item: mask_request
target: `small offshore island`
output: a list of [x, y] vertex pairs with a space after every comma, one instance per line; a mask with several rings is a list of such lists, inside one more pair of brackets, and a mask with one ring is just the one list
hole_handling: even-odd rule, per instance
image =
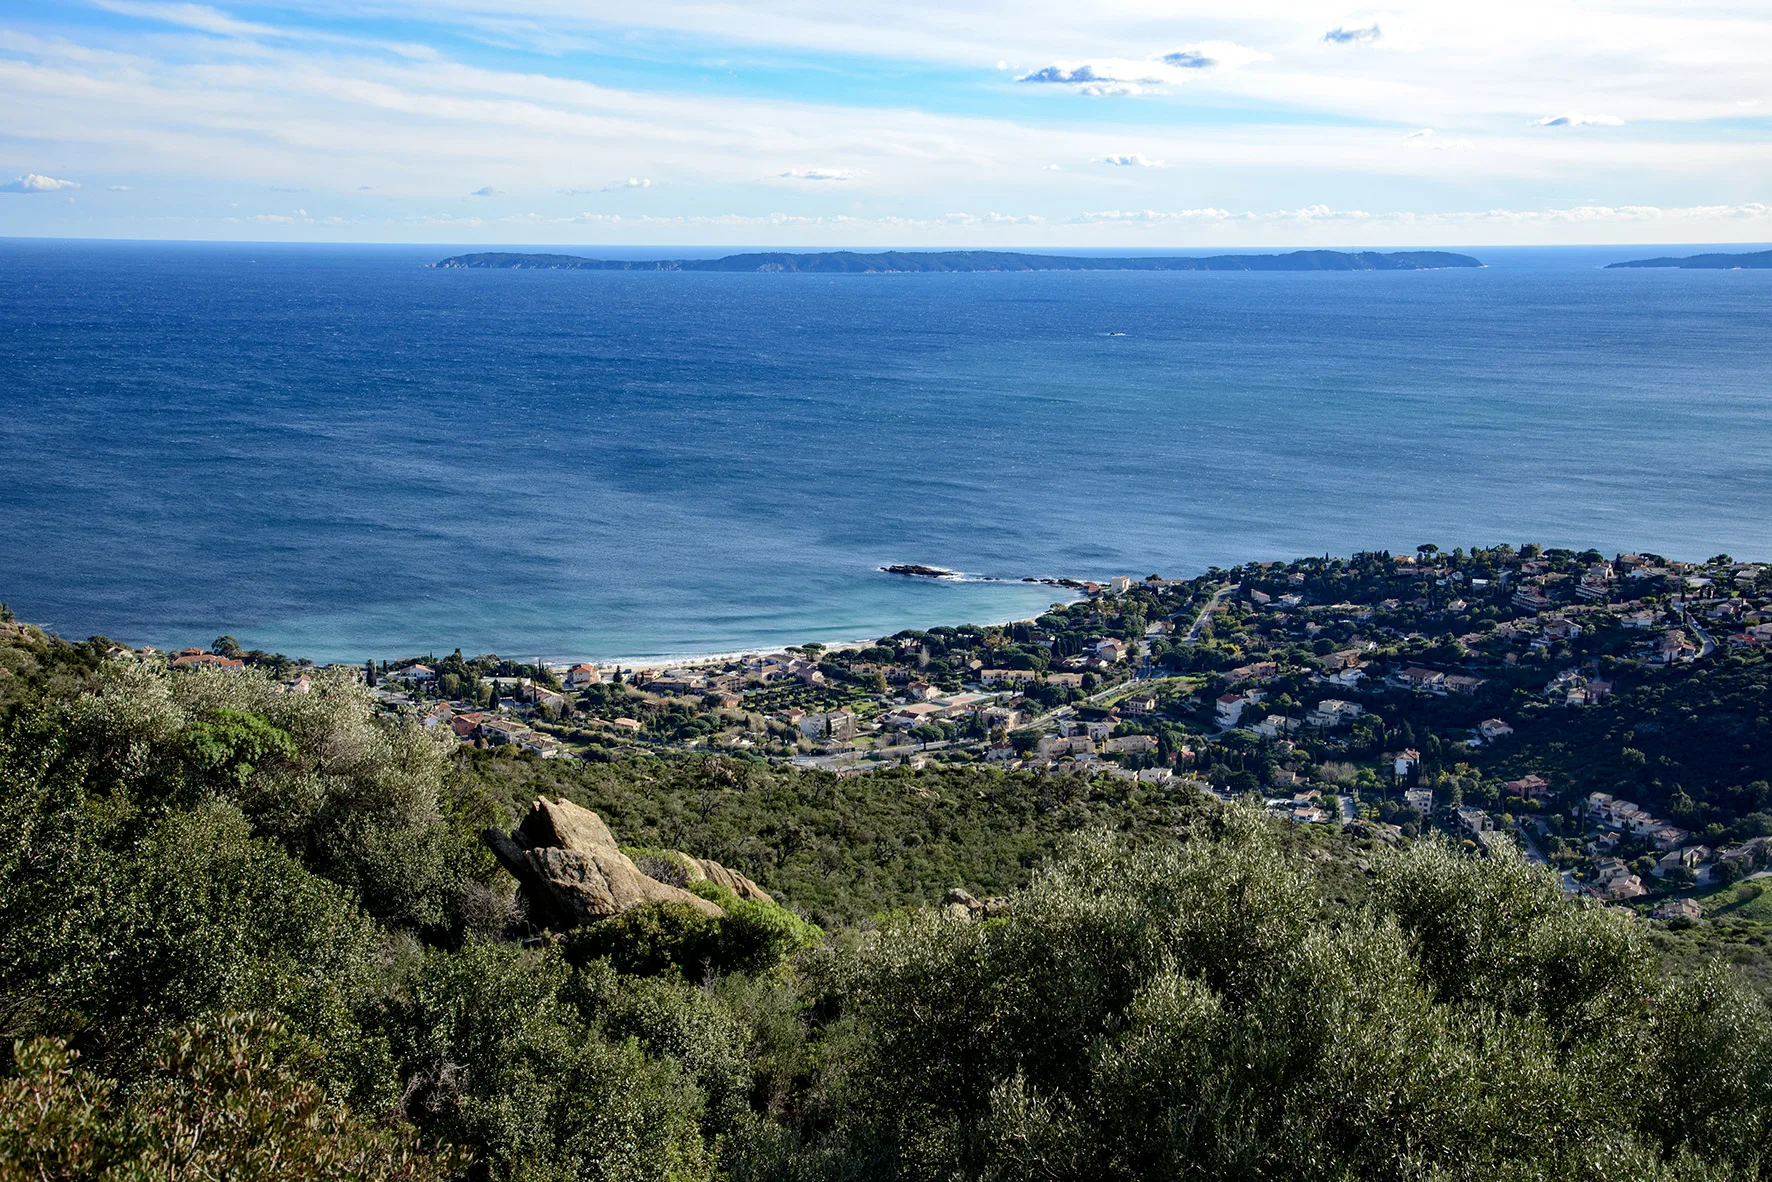
[[1637, 269], [1660, 268], [1695, 269], [1772, 269], [1772, 250], [1747, 253], [1711, 253], [1681, 257], [1664, 257], [1627, 261], [1609, 264], [1606, 269]]
[[834, 273], [933, 273], [1056, 271], [1400, 271], [1481, 267], [1485, 264], [1469, 256], [1442, 251], [1382, 252], [1348, 252], [1309, 250], [1277, 254], [1099, 257], [993, 251], [746, 253], [711, 259], [644, 260], [610, 260], [559, 254], [490, 252], [451, 256], [431, 266], [447, 269], [557, 269], [654, 271]]

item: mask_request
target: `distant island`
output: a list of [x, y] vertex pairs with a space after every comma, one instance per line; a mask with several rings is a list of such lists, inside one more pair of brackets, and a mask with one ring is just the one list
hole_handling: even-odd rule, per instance
[[1613, 263], [1608, 265], [1607, 269], [1630, 268], [1725, 269], [1761, 269], [1772, 268], [1772, 250], [1758, 252], [1729, 254], [1725, 253], [1710, 253], [1684, 257], [1662, 257]]
[[1317, 251], [1246, 255], [1106, 257], [1031, 254], [1000, 251], [756, 253], [737, 254], [714, 259], [640, 260], [609, 260], [559, 254], [490, 252], [451, 256], [431, 266], [443, 268], [561, 269], [653, 271], [847, 273], [1003, 272], [1024, 271], [1385, 271], [1482, 267], [1479, 259], [1439, 250], [1394, 253]]

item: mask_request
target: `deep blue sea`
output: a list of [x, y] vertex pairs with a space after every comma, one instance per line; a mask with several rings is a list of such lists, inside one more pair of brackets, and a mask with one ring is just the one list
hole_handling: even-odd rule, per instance
[[[1008, 583], [931, 584], [878, 573], [880, 564], [911, 561], [1001, 577], [1187, 574], [1248, 559], [1505, 541], [1772, 559], [1772, 272], [1603, 271], [1601, 263], [1665, 252], [1659, 248], [1473, 250], [1486, 269], [1412, 273], [1066, 273], [858, 276], [437, 270], [422, 266], [461, 248], [247, 246], [0, 240], [0, 601], [62, 633], [177, 646], [232, 633], [249, 646], [349, 661], [462, 648], [531, 658], [653, 656], [861, 638], [912, 626], [1027, 617], [1054, 599], [1052, 589]], [[627, 250], [627, 257], [681, 257], [683, 250]]]

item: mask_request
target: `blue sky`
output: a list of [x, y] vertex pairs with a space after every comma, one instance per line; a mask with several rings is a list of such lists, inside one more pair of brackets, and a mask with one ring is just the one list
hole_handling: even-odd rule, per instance
[[1293, 0], [1163, 0], [820, 3], [816, 0], [657, 0], [619, 5], [568, 0], [314, 0], [213, 5], [152, 0], [10, 0], [0, 13], [0, 235], [309, 241], [1151, 247], [1765, 241], [1772, 229], [1772, 5], [1638, 0], [1435, 0], [1374, 7]]

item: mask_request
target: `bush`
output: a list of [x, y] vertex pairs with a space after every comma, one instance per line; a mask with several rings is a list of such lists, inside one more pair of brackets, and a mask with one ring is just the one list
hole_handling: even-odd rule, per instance
[[407, 1132], [367, 1124], [312, 1083], [305, 1049], [275, 1020], [246, 1015], [196, 1023], [167, 1038], [147, 1083], [125, 1096], [116, 1085], [85, 1070], [63, 1040], [37, 1039], [14, 1047], [16, 1077], [0, 1081], [0, 1178], [50, 1180], [89, 1178], [224, 1178], [246, 1182], [437, 1182], [449, 1175], [452, 1158], [423, 1155]]

